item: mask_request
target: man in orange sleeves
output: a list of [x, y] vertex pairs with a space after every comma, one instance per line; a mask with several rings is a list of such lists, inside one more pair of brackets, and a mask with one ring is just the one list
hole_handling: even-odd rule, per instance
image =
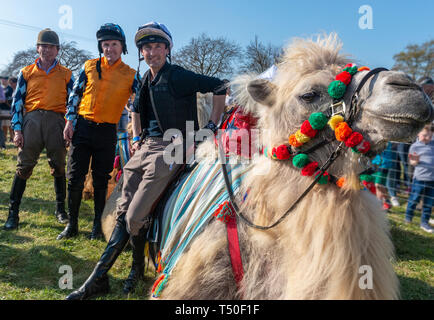
[[19, 149], [17, 159], [17, 167], [10, 195], [9, 216], [4, 226], [4, 230], [12, 230], [18, 228], [19, 218], [19, 208], [26, 185], [26, 181], [30, 177], [42, 150], [46, 148], [48, 160], [54, 180], [54, 186], [56, 194], [56, 209], [55, 214], [60, 223], [67, 223], [67, 216], [65, 210], [66, 183], [65, 178], [65, 159], [66, 155], [65, 142], [63, 138], [63, 131], [65, 124], [64, 117], [68, 95], [72, 89], [74, 81], [71, 71], [65, 67], [60, 65], [57, 59], [60, 45], [58, 35], [50, 29], [44, 29], [39, 33], [37, 43], [37, 50], [39, 57], [34, 64], [24, 67], [21, 71], [18, 78], [18, 84], [12, 104], [12, 116], [11, 125], [14, 131], [14, 143]]
[[69, 222], [63, 232], [58, 235], [57, 240], [73, 237], [78, 234], [78, 217], [85, 177], [91, 164], [94, 192], [94, 210], [95, 214], [91, 239], [96, 239], [102, 237], [101, 218], [105, 203], [108, 182], [113, 166], [117, 141], [116, 126], [120, 119], [123, 109], [131, 94], [136, 92], [140, 81], [134, 70], [122, 62], [121, 55], [127, 53], [124, 31], [116, 24], [109, 23], [103, 25], [97, 32], [98, 47], [100, 54], [100, 58], [86, 61], [74, 86], [73, 91], [69, 98], [66, 117], [67, 121], [64, 132], [64, 138], [70, 145], [67, 164], [68, 192]]

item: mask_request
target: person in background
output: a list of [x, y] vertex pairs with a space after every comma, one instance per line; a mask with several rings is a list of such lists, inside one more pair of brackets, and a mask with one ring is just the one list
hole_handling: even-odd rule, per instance
[[432, 139], [432, 125], [426, 125], [418, 135], [417, 141], [410, 146], [409, 153], [409, 164], [415, 167], [412, 185], [405, 216], [405, 223], [411, 223], [414, 215], [414, 211], [422, 196], [423, 198], [423, 202], [420, 226], [425, 232], [432, 233], [434, 229], [429, 225], [434, 197], [434, 142]]
[[[1, 77], [1, 84], [3, 87], [6, 100], [6, 102], [2, 104], [0, 104], [0, 111], [1, 113], [6, 115], [10, 115], [12, 102], [13, 93], [16, 87], [16, 77], [15, 80], [15, 85], [13, 88], [10, 80], [13, 78], [5, 77]], [[1, 126], [1, 128], [3, 131], [6, 142], [8, 140], [7, 136], [9, 132], [9, 141], [13, 143], [13, 131], [11, 127], [11, 123], [10, 120], [3, 120]]]
[[394, 206], [399, 206], [399, 203], [396, 197], [396, 190], [394, 185], [396, 172], [396, 158], [397, 160], [396, 148], [394, 151], [394, 143], [388, 142], [385, 150], [381, 154], [376, 156], [372, 161], [372, 163], [378, 166], [378, 170], [375, 174], [375, 184], [377, 192], [377, 197], [382, 201], [384, 210], [390, 210], [391, 204]]
[[55, 215], [60, 223], [66, 223], [68, 218], [65, 209], [66, 186], [65, 175], [65, 167], [66, 153], [65, 142], [63, 138], [63, 129], [65, 125], [64, 117], [66, 110], [67, 95], [71, 92], [74, 80], [71, 70], [61, 65], [57, 59], [60, 47], [59, 38], [55, 32], [49, 29], [44, 29], [38, 35], [36, 49], [39, 55], [34, 63], [23, 68], [18, 76], [17, 85], [12, 104], [12, 118], [11, 122], [14, 133], [14, 144], [19, 148], [17, 158], [17, 166], [10, 195], [9, 216], [4, 226], [5, 230], [17, 229], [19, 221], [19, 208], [23, 194], [25, 190], [27, 181], [30, 177], [44, 147], [47, 152], [48, 162], [51, 168], [51, 174], [54, 178], [54, 187], [56, 195], [56, 206]]
[[[1, 106], [6, 105], [6, 98], [4, 92], [3, 86], [0, 86], [0, 113], [4, 113], [2, 111], [3, 107]], [[5, 149], [6, 147], [6, 143], [5, 145], [6, 139], [6, 138], [4, 135], [4, 134], [3, 130], [0, 130], [0, 149]], [[3, 121], [3, 120], [0, 119], [0, 125], [2, 125]]]

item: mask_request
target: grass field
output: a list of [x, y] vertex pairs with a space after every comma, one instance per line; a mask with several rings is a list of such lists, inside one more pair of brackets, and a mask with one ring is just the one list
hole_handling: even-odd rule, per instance
[[[71, 240], [57, 241], [56, 237], [65, 227], [58, 223], [53, 214], [55, 202], [53, 179], [50, 175], [46, 155], [42, 154], [40, 160], [27, 184], [20, 210], [20, 225], [17, 231], [7, 232], [2, 229], [8, 213], [9, 194], [15, 170], [16, 160], [16, 149], [9, 143], [7, 150], [0, 152], [0, 299], [44, 299], [62, 299], [72, 290], [59, 288], [59, 279], [64, 275], [58, 271], [62, 265], [71, 266], [73, 271], [73, 288], [78, 288], [91, 272], [106, 245], [105, 241], [90, 241], [88, 237], [92, 228], [93, 212], [93, 201], [83, 201], [80, 209], [79, 236]], [[419, 228], [420, 214], [416, 215], [413, 225], [404, 225], [405, 202], [401, 207], [395, 208], [389, 213], [392, 235], [396, 250], [396, 259], [394, 266], [400, 281], [402, 299], [417, 299], [430, 300], [434, 299], [434, 235], [425, 233]], [[135, 293], [128, 296], [122, 294], [123, 281], [128, 275], [131, 263], [131, 252], [127, 251], [121, 254], [110, 272], [111, 294], [104, 296], [104, 299], [147, 299], [147, 294], [154, 281], [154, 271], [148, 271], [146, 281], [139, 286]]]

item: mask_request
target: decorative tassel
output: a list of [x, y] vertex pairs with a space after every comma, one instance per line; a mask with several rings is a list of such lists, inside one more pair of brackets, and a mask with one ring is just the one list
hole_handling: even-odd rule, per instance
[[169, 277], [165, 274], [162, 274], [155, 282], [151, 290], [152, 294], [154, 298], [158, 298], [160, 295], [162, 290], [167, 282], [168, 278]]
[[213, 214], [216, 218], [218, 220], [227, 223], [234, 215], [234, 211], [231, 204], [227, 199], [226, 201], [219, 205], [219, 206]]

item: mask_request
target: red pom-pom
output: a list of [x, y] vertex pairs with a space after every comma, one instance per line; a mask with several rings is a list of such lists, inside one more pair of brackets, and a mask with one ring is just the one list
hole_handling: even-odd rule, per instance
[[312, 176], [315, 172], [318, 167], [318, 162], [311, 162], [302, 168], [301, 172], [302, 176]]
[[352, 63], [348, 63], [350, 64], [345, 65], [344, 69], [348, 67], [350, 68], [354, 65]]
[[289, 151], [287, 146], [285, 145], [281, 145], [276, 148], [273, 148], [273, 153], [276, 155], [277, 159], [281, 160], [285, 160], [289, 159], [291, 155]]
[[351, 75], [349, 72], [345, 71], [342, 72], [336, 76], [335, 80], [338, 80], [342, 82], [346, 85], [348, 85], [351, 81], [352, 76]]
[[318, 131], [318, 130], [313, 129], [309, 121], [307, 120], [305, 121], [304, 121], [300, 129], [301, 133], [302, 133], [307, 136], [311, 138], [314, 138]]
[[358, 132], [353, 132], [345, 141], [345, 145], [350, 148], [357, 146], [359, 144], [363, 141], [363, 136]]
[[369, 142], [365, 140], [364, 140], [361, 145], [357, 148], [359, 152], [363, 154], [369, 151], [371, 147]]

